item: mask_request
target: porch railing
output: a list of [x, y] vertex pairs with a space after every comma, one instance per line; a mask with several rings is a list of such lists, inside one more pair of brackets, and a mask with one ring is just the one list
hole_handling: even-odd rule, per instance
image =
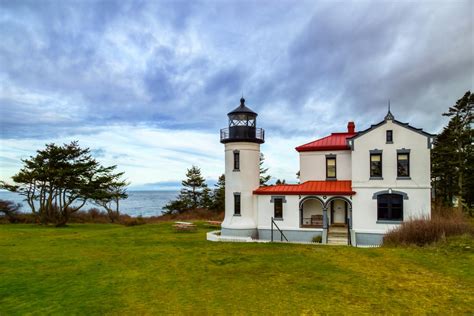
[[275, 241], [274, 240], [273, 230], [274, 230], [273, 226], [277, 227], [276, 228], [280, 233], [280, 237], [281, 241], [283, 241], [283, 237], [288, 243], [288, 240], [281, 229], [278, 226], [275, 222], [273, 217], [271, 217], [271, 242]]

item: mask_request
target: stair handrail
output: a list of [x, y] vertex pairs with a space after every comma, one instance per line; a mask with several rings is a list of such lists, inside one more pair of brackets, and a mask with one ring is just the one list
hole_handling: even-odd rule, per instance
[[274, 240], [273, 235], [273, 225], [275, 225], [275, 226], [280, 233], [281, 241], [283, 241], [283, 237], [288, 243], [288, 240], [281, 229], [278, 226], [275, 222], [273, 217], [271, 217], [271, 242], [275, 241]]

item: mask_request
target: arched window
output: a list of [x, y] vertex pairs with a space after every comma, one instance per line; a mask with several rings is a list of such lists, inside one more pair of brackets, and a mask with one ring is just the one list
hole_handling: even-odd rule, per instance
[[403, 195], [397, 194], [381, 194], [377, 196], [377, 220], [384, 221], [403, 221]]

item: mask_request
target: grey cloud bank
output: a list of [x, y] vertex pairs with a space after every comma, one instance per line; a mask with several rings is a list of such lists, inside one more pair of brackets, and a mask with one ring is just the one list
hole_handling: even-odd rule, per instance
[[[474, 3], [470, 1], [297, 1], [83, 1], [1, 1], [0, 28], [0, 119], [2, 139], [40, 139], [46, 142], [57, 137], [88, 135], [108, 126], [143, 126], [171, 130], [187, 130], [218, 134], [218, 129], [226, 125], [226, 113], [237, 105], [242, 91], [251, 107], [259, 113], [259, 125], [267, 129], [267, 135], [277, 138], [300, 137], [310, 140], [334, 131], [344, 130], [347, 120], [355, 120], [359, 130], [383, 118], [389, 97], [396, 118], [437, 133], [446, 120], [440, 115], [466, 91], [473, 88], [473, 19]], [[288, 144], [290, 149], [299, 144]]]

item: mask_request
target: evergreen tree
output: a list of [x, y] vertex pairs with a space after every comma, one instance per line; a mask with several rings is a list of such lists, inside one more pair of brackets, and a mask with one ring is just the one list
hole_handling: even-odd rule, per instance
[[210, 192], [205, 182], [205, 179], [202, 177], [200, 169], [196, 166], [192, 166], [191, 169], [188, 169], [186, 175], [186, 179], [182, 181], [182, 188], [176, 200], [170, 202], [163, 208], [168, 210], [167, 214], [176, 211], [182, 213], [190, 209], [194, 210], [200, 207], [207, 207], [202, 204], [210, 204]]
[[212, 207], [213, 203], [212, 191], [208, 187], [204, 187], [202, 191], [202, 196], [201, 196], [199, 205], [200, 207], [205, 209], [209, 209]]
[[283, 180], [277, 179], [275, 183], [275, 185], [281, 185], [286, 184], [286, 180], [284, 178]]
[[186, 180], [183, 180], [182, 183], [183, 189], [181, 190], [181, 194], [186, 200], [190, 202], [190, 206], [193, 210], [201, 206], [201, 199], [203, 194], [203, 190], [208, 187], [207, 186], [204, 179], [201, 174], [201, 170], [196, 166], [192, 166], [191, 169], [188, 169], [186, 175]]
[[260, 153], [259, 161], [260, 169], [260, 185], [262, 186], [266, 186], [268, 181], [270, 180], [271, 176], [266, 174], [268, 170], [268, 168], [266, 168], [263, 166], [265, 158], [263, 153]]
[[212, 209], [216, 211], [224, 211], [225, 209], [225, 176], [223, 173], [218, 179], [218, 181], [215, 187], [213, 194], [213, 198]]
[[453, 197], [458, 197], [458, 207], [461, 209], [465, 208], [472, 212], [473, 198], [473, 176], [474, 170], [473, 159], [473, 132], [472, 130], [473, 118], [474, 95], [468, 91], [462, 98], [458, 100], [454, 106], [450, 107], [448, 112], [442, 115], [450, 117], [450, 121], [439, 136], [435, 142], [435, 147], [432, 153], [432, 176], [434, 180], [434, 185], [438, 200], [447, 205], [452, 205]]

